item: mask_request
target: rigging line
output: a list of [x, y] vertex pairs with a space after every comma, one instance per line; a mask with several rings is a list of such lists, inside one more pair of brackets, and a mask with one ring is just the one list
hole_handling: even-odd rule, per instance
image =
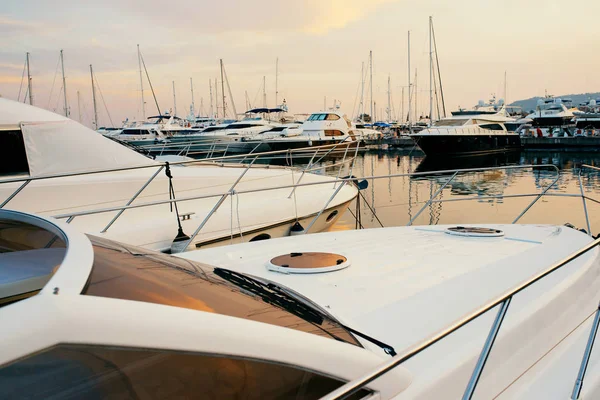
[[158, 111], [158, 114], [161, 115], [160, 107], [159, 106], [155, 93], [153, 89], [153, 86], [149, 77], [149, 76], [142, 53], [140, 51], [140, 57], [149, 83], [154, 100]]
[[27, 96], [29, 92], [29, 84], [26, 88], [26, 91], [23, 99], [23, 103], [26, 103]]
[[60, 64], [60, 56], [59, 58], [56, 67], [52, 85], [50, 93], [48, 100], [48, 103], [46, 108], [50, 108], [50, 105], [54, 87], [55, 85], [56, 77], [58, 72], [58, 68]]
[[61, 98], [61, 94], [63, 89], [62, 83], [59, 92], [59, 94], [57, 98], [56, 103], [53, 109], [52, 109], [55, 113], [57, 109], [58, 109]]
[[114, 123], [113, 122], [109, 111], [106, 105], [101, 89], [99, 85], [97, 77], [96, 77], [94, 73], [95, 83], [95, 84], [98, 89], [101, 98], [108, 116], [111, 124], [111, 126], [115, 127]]
[[[354, 113], [356, 109], [356, 105], [359, 91], [360, 91], [360, 87], [362, 82], [359, 82], [358, 86], [357, 87], [356, 94], [354, 100], [353, 108], [352, 113], [351, 115], [355, 115]], [[358, 115], [356, 117], [358, 120]]]
[[20, 102], [20, 98], [23, 85], [24, 77], [25, 77], [26, 65], [26, 61], [25, 61], [22, 74], [22, 77], [19, 89], [18, 97], [17, 101]]
[[239, 205], [239, 195], [236, 191], [235, 193], [236, 199], [236, 207], [237, 219], [240, 237], [240, 239], [243, 239], [243, 234], [240, 220]]
[[439, 67], [439, 60], [437, 48], [437, 44], [436, 40], [435, 31], [432, 24], [432, 27], [431, 25], [433, 39], [435, 56], [436, 56], [436, 61], [438, 76], [439, 83], [441, 96], [442, 106], [444, 119], [446, 116], [446, 111], [444, 98], [442, 82], [441, 77], [441, 73]]

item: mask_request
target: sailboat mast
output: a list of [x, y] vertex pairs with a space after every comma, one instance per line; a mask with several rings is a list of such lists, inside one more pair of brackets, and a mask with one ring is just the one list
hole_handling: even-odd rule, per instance
[[139, 74], [140, 80], [141, 100], [142, 120], [146, 119], [145, 103], [144, 96], [144, 87], [143, 82], [142, 67], [141, 54], [139, 44], [137, 45], [138, 55]]
[[195, 109], [194, 92], [193, 84], [193, 80], [190, 76], [191, 99], [192, 111], [193, 116], [194, 114], [195, 116]]
[[415, 123], [418, 122], [419, 118], [418, 107], [418, 69], [416, 69], [415, 72], [414, 91], [415, 90], [414, 94], [415, 106], [414, 110], [415, 116], [415, 120], [414, 118]]
[[225, 101], [224, 82], [224, 76], [223, 65], [223, 61], [224, 60], [220, 59], [221, 85], [222, 92], [221, 90], [222, 97], [223, 117], [224, 118], [226, 118], [226, 105]]
[[371, 102], [370, 107], [371, 123], [375, 122], [373, 118], [374, 111], [373, 96], [373, 66], [372, 51], [370, 51], [370, 55], [369, 59], [370, 65], [370, 100]]
[[408, 31], [408, 119], [409, 131], [412, 131], [411, 126], [412, 125], [411, 112], [412, 112], [411, 107], [412, 102], [411, 95], [411, 70], [410, 57], [411, 53], [410, 48], [410, 31]]
[[401, 100], [401, 110], [402, 122], [404, 119], [404, 87], [402, 87]]
[[359, 115], [362, 121], [364, 118], [364, 89], [365, 83], [364, 64], [364, 60], [361, 64], [361, 98], [359, 108]]
[[60, 55], [62, 71], [63, 87], [64, 107], [65, 116], [68, 118], [70, 113], [69, 112], [67, 97], [66, 82], [64, 64], [63, 50], [61, 48], [60, 53]]
[[265, 108], [267, 107], [267, 103], [266, 86], [266, 76], [263, 76], [263, 107]]
[[276, 58], [276, 67], [275, 86], [275, 103], [274, 107], [278, 107], [278, 58]]
[[213, 80], [209, 79], [209, 85], [210, 103], [210, 118], [214, 118], [213, 98], [212, 87], [212, 81]]
[[392, 88], [391, 87], [391, 79], [392, 79], [390, 75], [388, 75], [388, 107], [387, 111], [388, 117], [388, 122], [392, 122], [392, 96], [391, 92]]
[[232, 108], [233, 112], [234, 119], [238, 120], [237, 119], [237, 112], [233, 96], [231, 90], [226, 71], [223, 66], [223, 72], [225, 80], [227, 84], [228, 92]]
[[28, 84], [29, 104], [33, 105], [32, 85], [32, 79], [30, 71], [30, 54], [28, 51], [26, 54], [27, 71], [28, 79]]
[[215, 103], [216, 113], [216, 117], [219, 118], [219, 100], [218, 83], [217, 85], [218, 80], [216, 77], [214, 81], [215, 95]]
[[434, 27], [432, 21], [431, 26], [431, 32], [433, 40], [433, 44], [436, 57], [436, 64], [438, 75], [438, 79], [439, 83], [442, 106], [443, 117], [445, 118], [446, 116], [445, 102], [444, 98], [443, 87], [441, 78], [441, 74], [439, 66], [439, 58], [437, 48], [437, 44], [436, 40]]
[[177, 116], [177, 112], [176, 97], [175, 87], [175, 83], [176, 82], [172, 81], [173, 93], [173, 97], [174, 105], [173, 109], [174, 111], [173, 115], [176, 116]]
[[94, 111], [94, 128], [98, 130], [98, 118], [97, 109], [96, 96], [94, 78], [93, 69], [91, 63], [90, 66], [90, 71], [92, 86], [93, 107]]
[[434, 80], [433, 73], [433, 56], [432, 37], [431, 32], [432, 22], [432, 18], [430, 15], [429, 20], [429, 55], [430, 61], [429, 59], [430, 65], [430, 85], [429, 114], [430, 126], [433, 121], [433, 78]]

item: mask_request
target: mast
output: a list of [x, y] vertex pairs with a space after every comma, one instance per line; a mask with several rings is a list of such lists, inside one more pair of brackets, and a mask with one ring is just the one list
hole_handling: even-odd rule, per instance
[[234, 117], [237, 121], [237, 112], [233, 96], [231, 90], [226, 71], [223, 66], [223, 72], [227, 86], [230, 100], [233, 111]]
[[80, 95], [80, 91], [78, 89], [77, 93], [77, 97], [78, 115], [78, 120], [80, 123], [82, 122], [81, 115]]
[[276, 58], [276, 67], [275, 86], [275, 103], [274, 107], [278, 107], [278, 58]]
[[402, 122], [404, 119], [404, 87], [402, 87], [401, 100], [401, 110]]
[[[192, 110], [192, 114], [195, 115], [195, 107], [194, 94], [193, 81], [191, 77], [190, 78], [191, 96], [192, 101], [191, 102]], [[202, 105], [202, 101], [201, 99], [201, 103]], [[202, 106], [201, 107], [202, 109]]]
[[213, 98], [212, 87], [212, 81], [213, 80], [209, 79], [209, 84], [210, 102], [210, 117], [213, 118], [214, 118]]
[[246, 107], [245, 107], [247, 111], [251, 109], [250, 106], [248, 94], [247, 89], [245, 92], [245, 97]]
[[214, 82], [215, 92], [215, 100], [216, 116], [218, 119], [219, 115], [219, 107], [218, 102], [219, 104], [218, 97], [219, 97], [218, 90], [218, 86], [217, 84], [218, 80], [216, 77]]
[[387, 121], [388, 123], [391, 122], [391, 75], [388, 75], [388, 89], [387, 94], [388, 100], [387, 98], [388, 103], [387, 108]]
[[415, 73], [414, 90], [414, 96], [415, 106], [414, 110], [415, 116], [415, 123], [418, 122], [419, 118], [418, 109], [418, 101], [417, 103], [418, 95], [418, 69], [415, 69]]
[[375, 122], [373, 118], [374, 109], [373, 98], [373, 78], [372, 55], [372, 51], [370, 51], [370, 55], [369, 59], [370, 65], [370, 100], [371, 102], [370, 107], [371, 123]]
[[33, 106], [32, 84], [32, 79], [30, 71], [30, 54], [28, 51], [26, 54], [27, 72], [28, 80], [28, 84], [29, 104]]
[[223, 61], [224, 60], [220, 59], [221, 85], [222, 93], [221, 91], [222, 97], [223, 117], [224, 118], [226, 118], [226, 105], [225, 101], [224, 82], [224, 76], [223, 65]]
[[359, 108], [359, 115], [362, 121], [364, 118], [364, 87], [365, 83], [364, 66], [364, 60], [361, 65], [361, 98]]
[[68, 118], [70, 113], [69, 111], [67, 97], [66, 82], [64, 64], [63, 50], [61, 48], [60, 53], [60, 55], [62, 71], [63, 87], [64, 107], [65, 116]]
[[505, 70], [504, 77], [504, 105], [505, 107], [508, 103], [507, 102], [507, 73]]
[[90, 65], [90, 72], [92, 84], [92, 95], [93, 99], [94, 117], [94, 128], [98, 130], [98, 118], [97, 109], [96, 96], [94, 80], [93, 69], [91, 63]]
[[410, 31], [408, 31], [408, 119], [409, 131], [412, 132], [411, 125], [412, 125], [411, 112], [412, 112], [411, 107], [412, 100], [411, 97], [411, 76], [410, 55]]
[[141, 107], [142, 113], [142, 120], [146, 119], [145, 103], [144, 96], [144, 89], [143, 82], [142, 67], [141, 54], [139, 44], [137, 45], [138, 55], [139, 75], [140, 79], [141, 101], [142, 109]]
[[430, 61], [429, 59], [430, 65], [430, 85], [429, 114], [430, 126], [433, 121], [433, 79], [434, 79], [433, 72], [433, 56], [432, 37], [431, 32], [432, 20], [432, 16], [429, 16], [429, 55]]
[[263, 107], [265, 108], [267, 107], [267, 103], [266, 86], [266, 76], [263, 76]]
[[173, 93], [174, 108], [174, 112], [173, 115], [176, 116], [177, 114], [176, 98], [175, 87], [175, 83], [176, 82], [172, 81]]
[[437, 44], [436, 40], [434, 27], [432, 21], [431, 25], [431, 29], [433, 40], [434, 49], [436, 56], [436, 65], [438, 74], [438, 78], [440, 89], [440, 93], [442, 102], [442, 106], [443, 116], [445, 119], [446, 115], [445, 102], [444, 98], [442, 82], [441, 78], [441, 74], [439, 66], [439, 60], [437, 48]]

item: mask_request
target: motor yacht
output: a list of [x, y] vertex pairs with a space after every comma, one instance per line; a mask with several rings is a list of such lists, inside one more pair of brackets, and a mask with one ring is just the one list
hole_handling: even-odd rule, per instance
[[259, 139], [248, 138], [244, 141], [249, 144], [249, 147], [261, 143], [267, 145], [272, 151], [314, 147], [332, 144], [338, 144], [348, 142], [354, 142], [359, 146], [359, 141], [358, 132], [346, 115], [338, 110], [332, 110], [321, 112], [313, 113], [297, 128], [291, 127], [278, 131], [264, 132]]
[[569, 99], [564, 99], [556, 98], [547, 94], [543, 99], [539, 99], [535, 111], [528, 115], [526, 118], [531, 119], [534, 128], [540, 128], [544, 133], [544, 137], [551, 133], [556, 128], [560, 128], [574, 125], [572, 121], [574, 117], [573, 110], [571, 106], [573, 102]]
[[592, 131], [597, 131], [600, 127], [600, 99], [597, 100], [593, 99], [585, 106], [585, 111], [577, 111], [573, 112], [575, 117], [573, 121], [576, 125], [576, 129], [582, 133], [585, 131], [587, 132]]
[[452, 116], [463, 116], [486, 115], [493, 115], [498, 113], [505, 106], [503, 98], [497, 101], [495, 94], [487, 103], [483, 100], [479, 100], [478, 104], [471, 109], [466, 109], [459, 107], [459, 110], [451, 112]]
[[155, 397], [193, 397], [200, 393], [217, 398], [348, 398], [353, 399], [556, 398], [591, 399], [600, 397], [600, 357], [594, 343], [599, 320], [600, 256], [597, 239], [569, 226], [537, 225], [480, 225], [404, 227], [321, 233], [187, 252], [176, 257], [82, 233], [62, 221], [9, 210], [0, 210], [0, 304], [0, 318], [5, 326], [0, 332], [0, 386], [7, 397]]
[[164, 143], [170, 138], [177, 134], [190, 133], [196, 132], [195, 130], [182, 125], [182, 120], [178, 117], [166, 114], [148, 117], [146, 121], [136, 125], [124, 127], [117, 135], [110, 135], [122, 141], [138, 146], [143, 146], [154, 145], [158, 143]]
[[499, 153], [521, 149], [521, 143], [519, 134], [508, 130], [504, 123], [516, 121], [507, 116], [505, 112], [500, 112], [495, 114], [487, 114], [456, 116], [439, 120], [433, 123], [430, 127], [410, 136], [419, 147], [424, 151], [427, 156], [446, 157]]
[[[5, 99], [0, 99], [0, 207], [65, 218], [82, 231], [160, 251], [171, 251], [175, 237], [190, 237], [180, 243], [187, 249], [277, 237], [306, 229], [316, 232], [332, 227], [358, 193], [352, 184], [334, 184], [332, 178], [289, 168], [269, 166], [188, 162], [167, 164], [147, 157], [98, 134], [74, 121], [47, 111]], [[300, 187], [291, 187], [300, 182]]]

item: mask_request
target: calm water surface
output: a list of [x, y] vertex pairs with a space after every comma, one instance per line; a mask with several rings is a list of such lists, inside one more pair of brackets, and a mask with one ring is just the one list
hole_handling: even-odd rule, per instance
[[[497, 198], [491, 199], [486, 196], [511, 195], [540, 193], [557, 178], [557, 171], [553, 168], [530, 168], [524, 169], [485, 171], [459, 174], [441, 192], [437, 198], [447, 202], [427, 204], [428, 199], [450, 179], [451, 174], [429, 174], [418, 177], [399, 177], [369, 180], [369, 187], [361, 192], [366, 200], [360, 199], [360, 210], [362, 225], [366, 228], [380, 227], [377, 217], [386, 227], [405, 225], [416, 216], [414, 224], [421, 225], [425, 224], [510, 223], [533, 201], [534, 197]], [[525, 152], [489, 157], [466, 158], [461, 160], [442, 163], [433, 163], [420, 152], [398, 151], [368, 151], [358, 156], [351, 174], [358, 177], [427, 172], [459, 168], [479, 168], [512, 165], [554, 165], [559, 169], [558, 181], [547, 193], [552, 194], [580, 194], [578, 173], [580, 164], [600, 165], [600, 153], [547, 152]], [[519, 223], [562, 224], [569, 222], [580, 228], [586, 228], [582, 198], [556, 197], [543, 197], [520, 219]], [[584, 191], [588, 196], [600, 200], [600, 173], [587, 170], [582, 176]], [[589, 201], [587, 205], [593, 234], [600, 233], [600, 205]], [[347, 211], [334, 228], [339, 230], [356, 228], [356, 219]], [[320, 172], [334, 176], [338, 175], [339, 167], [329, 166], [336, 161], [329, 161]], [[341, 177], [351, 173], [348, 166], [341, 171]], [[350, 210], [356, 214], [356, 204], [351, 204]], [[374, 213], [366, 206], [365, 201], [373, 208]], [[425, 209], [417, 216], [418, 211], [425, 205]]]

